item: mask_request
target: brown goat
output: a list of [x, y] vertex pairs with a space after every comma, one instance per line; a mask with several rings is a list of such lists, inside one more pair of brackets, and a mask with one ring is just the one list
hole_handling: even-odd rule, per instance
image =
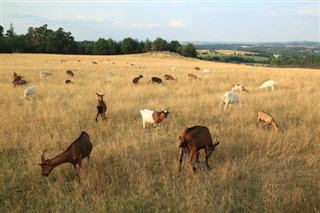
[[72, 143], [69, 146], [64, 152], [57, 156], [51, 159], [46, 159], [45, 161], [44, 153], [48, 150], [46, 149], [45, 149], [41, 157], [41, 162], [39, 165], [41, 166], [42, 170], [41, 174], [44, 176], [48, 176], [55, 167], [61, 164], [65, 163], [69, 163], [73, 164], [74, 168], [76, 169], [77, 175], [79, 178], [80, 176], [80, 168], [82, 168], [82, 159], [86, 158], [87, 157], [89, 162], [89, 156], [92, 150], [92, 144], [89, 137], [88, 133], [84, 131], [82, 131], [79, 137]]
[[258, 129], [259, 122], [260, 124], [260, 121], [265, 123], [265, 127], [264, 125], [263, 128], [268, 127], [272, 124], [276, 132], [278, 132], [280, 129], [279, 125], [276, 123], [273, 117], [265, 112], [261, 111], [259, 113], [258, 111], [258, 116], [256, 124], [256, 125]]
[[66, 81], [65, 79], [65, 84], [73, 84], [75, 82], [70, 81], [72, 80], [67, 79]]
[[98, 119], [98, 115], [100, 114], [102, 118], [102, 120], [106, 120], [106, 118], [105, 114], [107, 110], [107, 107], [103, 99], [103, 96], [106, 94], [99, 95], [101, 94], [96, 93], [98, 97], [97, 105], [96, 109], [97, 107], [97, 114], [95, 119], [97, 123]]
[[172, 78], [174, 77], [168, 74], [165, 74], [163, 77], [164, 79], [169, 80], [178, 80], [174, 78]]
[[213, 145], [211, 135], [208, 128], [204, 126], [193, 126], [195, 127], [188, 128], [186, 127], [181, 134], [181, 136], [179, 136], [180, 144], [179, 149], [180, 147], [179, 164], [180, 162], [179, 169], [181, 172], [181, 167], [183, 159], [183, 154], [186, 153], [190, 153], [190, 163], [194, 172], [196, 171], [195, 164], [195, 156], [197, 162], [199, 155], [199, 151], [204, 148], [205, 154], [205, 162], [208, 169], [211, 169], [208, 163], [208, 159], [214, 150], [215, 148], [220, 142], [218, 141], [214, 144]]
[[66, 71], [66, 74], [72, 77], [74, 77], [74, 75], [73, 71], [69, 69], [69, 70]]
[[142, 78], [144, 77], [142, 75], [138, 75], [140, 76], [136, 77], [132, 80], [133, 82], [133, 84], [138, 84], [141, 77]]
[[202, 80], [195, 75], [193, 74], [188, 74], [186, 77], [190, 80]]

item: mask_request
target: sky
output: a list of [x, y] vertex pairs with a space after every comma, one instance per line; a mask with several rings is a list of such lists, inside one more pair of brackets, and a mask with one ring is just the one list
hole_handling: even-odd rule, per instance
[[142, 41], [148, 39], [152, 41], [159, 37], [167, 41], [192, 42], [200, 41], [217, 42], [277, 42], [300, 41], [315, 41], [320, 42], [320, 0], [302, 0], [298, 1], [292, 0], [204, 0], [195, 1], [187, 0], [142, 0], [138, 1], [130, 0], [124, 1], [94, 0], [90, 1], [80, 0], [0, 0], [0, 23], [6, 32], [12, 23], [16, 34], [26, 34], [29, 27], [39, 27], [47, 24], [48, 28], [55, 31], [60, 27], [66, 32], [71, 32], [76, 41], [95, 41], [100, 38], [111, 39], [118, 41], [128, 37]]

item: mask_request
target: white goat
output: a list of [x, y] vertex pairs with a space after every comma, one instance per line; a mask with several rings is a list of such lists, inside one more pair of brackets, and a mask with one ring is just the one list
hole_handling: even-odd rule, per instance
[[220, 110], [221, 106], [223, 102], [225, 104], [224, 109], [225, 111], [228, 104], [230, 104], [230, 108], [231, 108], [231, 104], [235, 104], [240, 106], [241, 108], [242, 106], [242, 101], [241, 103], [238, 97], [235, 93], [230, 92], [226, 92], [221, 98], [221, 102], [220, 103], [219, 108]]
[[159, 123], [160, 126], [161, 121], [165, 118], [166, 118], [169, 113], [167, 110], [168, 110], [168, 108], [163, 111], [160, 112], [154, 111], [147, 109], [140, 109], [140, 114], [142, 115], [143, 123], [143, 127], [145, 130], [145, 126], [146, 122], [155, 124], [154, 125], [155, 128], [157, 123]]
[[41, 78], [45, 77], [52, 76], [52, 74], [53, 73], [44, 71], [39, 74], [39, 75]]
[[268, 89], [266, 88], [271, 87], [272, 93], [274, 90], [275, 83], [276, 85], [278, 82], [271, 80], [267, 80], [269, 81], [265, 81], [260, 87], [260, 89], [265, 89], [266, 92], [267, 90]]
[[24, 101], [28, 96], [29, 96], [33, 94], [35, 94], [36, 90], [36, 87], [34, 86], [30, 86], [32, 87], [28, 87], [26, 90], [25, 88], [24, 95], [25, 96], [21, 97]]

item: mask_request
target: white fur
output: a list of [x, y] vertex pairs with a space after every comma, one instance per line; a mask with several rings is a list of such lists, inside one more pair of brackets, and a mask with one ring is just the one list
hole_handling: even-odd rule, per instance
[[265, 91], [267, 91], [268, 87], [271, 87], [272, 93], [274, 90], [274, 85], [278, 83], [272, 80], [269, 80], [265, 82], [260, 86], [260, 89], [265, 89]]
[[27, 87], [29, 88], [25, 89], [24, 94], [25, 95], [21, 98], [25, 100], [25, 98], [33, 94], [35, 94], [36, 90], [36, 87], [34, 86], [30, 86], [32, 87]]
[[44, 71], [42, 72], [38, 75], [42, 78], [45, 77], [52, 76], [52, 73], [50, 72], [46, 72]]
[[220, 110], [222, 104], [224, 103], [225, 105], [224, 104], [224, 109], [225, 111], [227, 106], [229, 103], [231, 108], [231, 104], [239, 105], [241, 108], [242, 104], [240, 101], [240, 100], [236, 94], [231, 92], [229, 92], [225, 93], [221, 98], [221, 101], [219, 107]]
[[155, 121], [153, 119], [152, 115], [154, 111], [147, 109], [140, 109], [140, 113], [142, 116], [143, 123], [143, 127], [145, 130], [145, 126], [146, 122], [151, 123], [155, 124], [153, 125], [156, 126]]

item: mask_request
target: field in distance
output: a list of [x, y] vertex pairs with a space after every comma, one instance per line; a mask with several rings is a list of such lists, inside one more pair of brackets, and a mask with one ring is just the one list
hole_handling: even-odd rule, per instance
[[[27, 54], [1, 54], [0, 101], [1, 130], [0, 139], [0, 212], [209, 212], [320, 212], [320, 161], [319, 70], [270, 68], [211, 62], [187, 58], [167, 53], [158, 52], [134, 55], [102, 56]], [[196, 164], [198, 172], [193, 175], [188, 156], [184, 157], [182, 171], [178, 172], [179, 142], [178, 138], [183, 128], [202, 124], [208, 127], [214, 140], [219, 137], [220, 143], [209, 160], [212, 170], [207, 171], [204, 161], [204, 152], [200, 152], [200, 162]], [[77, 180], [75, 170], [71, 164], [64, 164], [55, 168], [48, 177], [41, 177], [40, 157], [44, 149], [48, 149], [46, 157], [51, 158], [63, 152], [82, 130], [88, 131], [93, 144], [90, 162], [85, 159], [82, 163], [81, 181]], [[237, 93], [244, 107], [233, 106], [225, 111], [219, 108], [221, 95], [231, 90], [232, 83], [242, 83], [250, 93]], [[144, 130], [139, 110], [145, 108], [160, 111], [168, 107], [170, 113], [159, 128], [153, 129], [150, 123]], [[256, 127], [257, 112], [262, 110], [271, 113], [283, 131], [276, 133], [272, 127], [265, 130]], [[106, 122], [95, 122], [97, 93], [105, 93], [104, 99], [108, 107]], [[152, 76], [161, 77], [165, 74], [171, 74], [178, 81], [166, 81], [161, 85], [148, 83]], [[259, 86], [265, 81], [271, 79], [278, 82], [274, 92], [260, 90]], [[29, 85], [13, 87], [13, 72], [23, 76]], [[36, 85], [36, 93], [26, 101], [21, 99], [26, 86]], [[185, 76], [190, 73], [197, 75], [201, 81], [190, 81]], [[53, 72], [52, 76], [44, 78], [38, 77], [41, 71]], [[133, 85], [132, 78], [143, 75], [138, 85]], [[72, 79], [65, 74], [68, 69], [72, 69], [75, 75]], [[66, 79], [71, 79], [75, 84], [65, 85]], [[204, 69], [210, 70], [205, 74]]]

